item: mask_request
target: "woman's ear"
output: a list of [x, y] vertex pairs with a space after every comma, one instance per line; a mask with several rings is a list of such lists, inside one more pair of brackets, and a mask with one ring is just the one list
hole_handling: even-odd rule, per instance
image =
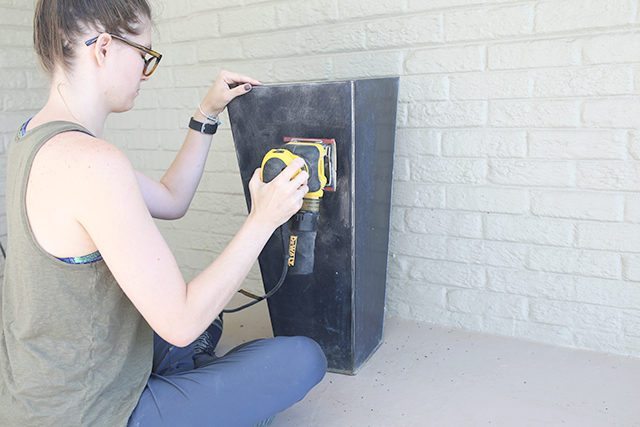
[[93, 46], [94, 50], [94, 55], [98, 65], [101, 66], [104, 64], [107, 54], [111, 46], [113, 39], [110, 34], [106, 33], [101, 33], [96, 42]]

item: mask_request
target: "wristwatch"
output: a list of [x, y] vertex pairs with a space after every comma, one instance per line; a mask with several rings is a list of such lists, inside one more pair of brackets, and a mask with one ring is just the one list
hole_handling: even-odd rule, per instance
[[219, 123], [211, 124], [205, 123], [198, 121], [191, 117], [189, 124], [189, 128], [197, 131], [204, 134], [212, 135], [216, 133]]

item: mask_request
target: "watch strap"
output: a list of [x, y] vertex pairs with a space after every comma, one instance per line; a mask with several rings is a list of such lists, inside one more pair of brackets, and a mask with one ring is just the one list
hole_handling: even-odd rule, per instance
[[218, 123], [212, 124], [205, 123], [197, 121], [192, 116], [189, 123], [189, 128], [197, 131], [204, 134], [212, 135], [216, 133], [218, 127]]

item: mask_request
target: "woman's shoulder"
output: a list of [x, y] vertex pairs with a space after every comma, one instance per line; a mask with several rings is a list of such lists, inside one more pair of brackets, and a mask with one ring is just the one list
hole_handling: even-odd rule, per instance
[[46, 158], [50, 161], [53, 166], [62, 171], [67, 170], [74, 173], [81, 172], [90, 173], [92, 168], [96, 172], [110, 167], [117, 167], [130, 166], [129, 160], [123, 151], [115, 145], [104, 139], [98, 138], [79, 131], [60, 133], [53, 137], [41, 150]]
[[73, 131], [56, 135], [39, 150], [33, 165], [33, 170], [39, 176], [48, 177], [54, 181], [58, 187], [75, 188], [74, 194], [78, 197], [82, 197], [83, 189], [88, 191], [108, 188], [119, 184], [121, 180], [134, 174], [133, 167], [130, 161], [123, 151], [115, 145], [103, 139], [94, 137], [85, 133]]

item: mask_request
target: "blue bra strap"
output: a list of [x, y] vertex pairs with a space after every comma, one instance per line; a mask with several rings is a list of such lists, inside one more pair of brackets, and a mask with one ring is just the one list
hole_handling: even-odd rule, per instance
[[78, 257], [62, 258], [57, 258], [65, 263], [74, 264], [87, 264], [99, 261], [103, 259], [99, 251], [93, 253], [88, 255]]

